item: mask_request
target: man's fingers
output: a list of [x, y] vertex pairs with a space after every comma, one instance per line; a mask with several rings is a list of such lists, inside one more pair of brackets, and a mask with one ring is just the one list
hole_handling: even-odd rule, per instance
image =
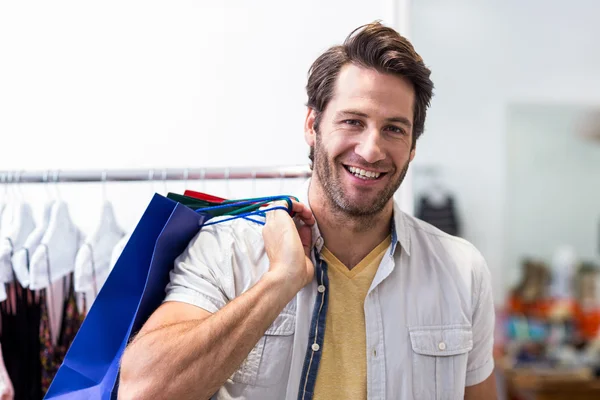
[[265, 205], [261, 207], [261, 211], [265, 211], [267, 224], [272, 218], [274, 218], [275, 217], [277, 213], [286, 213], [285, 211], [278, 209], [272, 209], [275, 207], [282, 207], [288, 209], [288, 203], [284, 201], [276, 201]]
[[305, 255], [309, 257], [310, 259], [311, 253], [310, 255], [312, 244], [312, 231], [309, 225], [304, 225], [299, 227], [298, 226], [298, 230], [302, 245], [304, 249]]
[[[292, 210], [297, 218], [298, 218], [307, 225], [312, 226], [315, 222], [314, 217], [311, 210], [304, 204], [291, 199], [292, 205]], [[268, 205], [261, 207], [261, 209], [266, 211], [267, 220], [274, 215], [273, 214], [284, 210], [279, 210], [267, 211], [273, 207], [280, 206], [289, 209], [286, 201], [279, 200], [268, 204]]]
[[292, 209], [296, 214], [296, 216], [302, 220], [306, 224], [310, 226], [314, 225], [315, 222], [313, 213], [305, 204], [298, 202], [292, 199]]

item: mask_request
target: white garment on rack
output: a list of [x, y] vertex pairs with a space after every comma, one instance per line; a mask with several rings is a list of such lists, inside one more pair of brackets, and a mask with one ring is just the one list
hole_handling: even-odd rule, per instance
[[65, 298], [68, 293], [70, 283], [72, 278], [72, 274], [55, 281], [44, 289], [40, 289], [46, 291], [46, 304], [48, 311], [52, 344], [56, 346], [60, 331], [63, 315]]
[[41, 242], [43, 236], [48, 228], [53, 202], [48, 202], [45, 206], [41, 221], [35, 228], [27, 238], [22, 246], [15, 249], [12, 258], [12, 264], [13, 270], [17, 279], [23, 288], [27, 288], [29, 285], [29, 266], [31, 257]]
[[[111, 256], [110, 261], [108, 265], [108, 270], [105, 277], [102, 282], [105, 283], [114, 267], [131, 236], [133, 232], [129, 232], [131, 233], [126, 234], [118, 241], [114, 247], [111, 252]], [[83, 297], [96, 299], [94, 298], [98, 295], [91, 291], [87, 291], [84, 296], [82, 293], [78, 293], [77, 302], [79, 311], [84, 311], [83, 302]], [[90, 312], [89, 311], [91, 304], [87, 303], [85, 308], [87, 308], [86, 312]]]
[[130, 232], [121, 239], [115, 246], [112, 252], [111, 260], [110, 265], [110, 271], [111, 269], [111, 272], [122, 253], [129, 240], [130, 239], [133, 232]]
[[0, 202], [0, 232], [2, 228], [3, 214], [3, 213], [6, 207], [6, 203], [2, 202]]
[[125, 235], [122, 229], [118, 226], [112, 204], [108, 202], [104, 205], [99, 225], [86, 240], [78, 252], [76, 257], [74, 275], [75, 280], [74, 284], [76, 293], [85, 293], [86, 303], [88, 310], [92, 305], [99, 291], [106, 280], [111, 270], [110, 265], [112, 252], [115, 246], [121, 239]]
[[21, 247], [29, 235], [35, 229], [35, 224], [32, 211], [29, 204], [20, 201], [11, 204], [5, 212], [7, 215], [3, 216], [3, 227], [0, 233], [0, 283], [12, 282], [14, 278], [11, 258], [15, 249], [17, 249]]
[[43, 289], [49, 285], [50, 281], [55, 282], [74, 271], [75, 261], [77, 252], [80, 247], [82, 235], [79, 229], [72, 221], [69, 213], [67, 204], [62, 201], [58, 201], [53, 204], [49, 224], [40, 244], [30, 258], [30, 274], [29, 289], [34, 290]]
[[7, 214], [9, 206], [9, 203], [5, 202], [0, 202], [0, 232], [2, 229], [2, 227], [7, 225], [9, 221], [9, 219], [8, 221], [9, 215]]
[[[0, 284], [0, 302], [5, 301], [7, 296], [6, 293], [5, 286]], [[0, 203], [0, 233], [1, 231], [3, 218], [3, 214], [6, 204], [7, 203], [1, 202]]]

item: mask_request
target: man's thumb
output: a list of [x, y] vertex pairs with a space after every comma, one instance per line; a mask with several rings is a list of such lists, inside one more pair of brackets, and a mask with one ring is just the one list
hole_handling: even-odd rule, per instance
[[302, 225], [298, 227], [299, 236], [303, 246], [306, 257], [307, 256], [310, 258], [311, 249], [312, 245], [312, 230], [310, 226], [304, 225]]

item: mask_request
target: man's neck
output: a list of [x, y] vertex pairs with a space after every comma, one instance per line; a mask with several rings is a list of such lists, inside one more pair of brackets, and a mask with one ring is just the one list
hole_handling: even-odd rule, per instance
[[327, 204], [327, 200], [318, 183], [311, 183], [309, 190], [309, 202], [325, 244], [328, 250], [336, 256], [347, 268], [351, 270], [386, 238], [390, 234], [393, 214], [393, 201], [389, 202], [381, 212], [368, 218], [352, 218], [339, 212], [335, 212], [331, 206]]

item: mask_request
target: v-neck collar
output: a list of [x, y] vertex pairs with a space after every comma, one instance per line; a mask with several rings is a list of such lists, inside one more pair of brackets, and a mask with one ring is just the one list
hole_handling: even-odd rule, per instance
[[391, 244], [391, 233], [378, 245], [370, 252], [353, 268], [349, 269], [330, 251], [324, 246], [323, 247], [321, 253], [323, 258], [332, 260], [336, 262], [330, 263], [329, 267], [335, 268], [349, 278], [353, 278], [359, 274], [378, 257], [382, 255]]

